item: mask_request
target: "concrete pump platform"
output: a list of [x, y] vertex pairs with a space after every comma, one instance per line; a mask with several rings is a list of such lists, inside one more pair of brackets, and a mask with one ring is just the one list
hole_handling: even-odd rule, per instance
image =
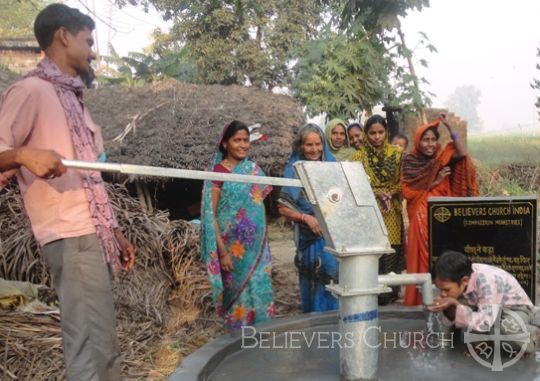
[[[257, 326], [257, 334], [253, 328], [245, 328], [243, 334], [221, 336], [187, 357], [169, 380], [174, 381], [250, 381], [254, 380], [283, 381], [340, 381], [339, 346], [354, 345], [358, 339], [340, 337], [337, 310], [332, 312], [307, 314], [285, 319], [277, 319], [269, 323]], [[364, 343], [364, 345], [379, 345], [379, 355], [378, 374], [379, 380], [437, 380], [482, 381], [487, 380], [540, 381], [540, 354], [523, 358], [499, 371], [494, 371], [487, 366], [494, 361], [488, 357], [484, 366], [473, 358], [465, 356], [466, 346], [456, 333], [453, 343], [438, 341], [436, 335], [427, 336], [425, 314], [422, 310], [400, 307], [382, 307], [379, 312], [379, 343]], [[511, 358], [504, 355], [500, 357], [502, 365], [510, 364]]]

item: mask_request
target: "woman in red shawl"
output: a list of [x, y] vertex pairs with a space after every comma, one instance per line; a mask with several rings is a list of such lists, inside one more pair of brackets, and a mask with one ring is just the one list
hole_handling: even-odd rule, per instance
[[[445, 116], [441, 115], [436, 121], [421, 127], [416, 131], [413, 152], [404, 157], [401, 183], [403, 195], [407, 201], [407, 207], [408, 217], [410, 221], [407, 251], [407, 273], [424, 273], [429, 271], [428, 227], [427, 218], [427, 202], [429, 197], [454, 196], [473, 196], [478, 195], [475, 170], [470, 159], [458, 139], [458, 135], [452, 131], [450, 126], [445, 120]], [[404, 305], [416, 305], [421, 304], [421, 298], [415, 286], [406, 286]], [[452, 139], [444, 148], [440, 146], [438, 126], [441, 122], [448, 130]]]

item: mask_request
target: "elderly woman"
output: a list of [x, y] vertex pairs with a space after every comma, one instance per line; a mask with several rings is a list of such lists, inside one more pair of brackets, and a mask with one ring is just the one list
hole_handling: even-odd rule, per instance
[[[325, 244], [318, 221], [314, 216], [313, 208], [299, 187], [284, 187], [281, 192], [279, 201], [279, 211], [281, 215], [295, 222], [295, 242], [297, 250], [295, 260], [298, 271], [303, 311], [308, 312], [332, 310], [339, 307], [337, 299], [325, 289], [325, 285], [333, 281], [337, 283], [338, 279], [338, 269], [336, 257], [324, 250]], [[320, 128], [314, 124], [308, 124], [299, 129], [293, 145], [293, 152], [285, 169], [284, 176], [288, 178], [295, 178], [293, 164], [299, 160], [316, 161], [336, 161], [326, 146], [324, 136]]]
[[[364, 129], [365, 135], [365, 144], [356, 154], [353, 159], [361, 162], [369, 178], [370, 184], [375, 195], [387, 229], [390, 243], [396, 253], [383, 255], [380, 259], [379, 266], [379, 274], [386, 274], [393, 271], [399, 273], [403, 270], [402, 235], [402, 200], [400, 179], [402, 152], [388, 142], [388, 129], [386, 119], [379, 115], [373, 115], [366, 121]], [[379, 304], [387, 304], [397, 298], [397, 288], [394, 288], [391, 294], [380, 294], [379, 299]]]
[[[459, 141], [457, 134], [453, 132], [450, 125], [446, 121], [442, 114], [436, 121], [421, 127], [416, 131], [413, 152], [404, 157], [401, 182], [403, 194], [407, 202], [407, 210], [410, 223], [409, 227], [407, 253], [407, 273], [429, 272], [429, 265], [427, 202], [429, 197], [444, 196], [474, 196], [478, 195], [475, 170], [470, 159]], [[407, 286], [404, 304], [409, 305], [421, 305], [421, 298], [415, 286]], [[441, 123], [447, 128], [453, 141], [442, 147], [439, 142], [440, 135], [438, 128]]]
[[[208, 181], [204, 184], [201, 223], [201, 255], [206, 264], [212, 289], [213, 300], [218, 314], [223, 318], [226, 330], [235, 330], [245, 326], [263, 322], [273, 317], [275, 313], [270, 269], [271, 257], [268, 242], [264, 205], [263, 201], [272, 189], [268, 186], [232, 182]], [[223, 134], [218, 143], [218, 148], [210, 169], [216, 172], [264, 176], [263, 172], [257, 164], [247, 159], [250, 144], [248, 127], [242, 122], [234, 121], [225, 127]]]
[[330, 150], [330, 151], [337, 161], [345, 161], [352, 160], [356, 150], [350, 146], [349, 137], [347, 133], [346, 123], [340, 119], [332, 119], [326, 126], [325, 131], [326, 141]]

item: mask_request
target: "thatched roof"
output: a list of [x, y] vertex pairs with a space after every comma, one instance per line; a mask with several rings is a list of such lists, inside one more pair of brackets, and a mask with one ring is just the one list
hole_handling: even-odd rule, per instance
[[[280, 175], [291, 151], [291, 146], [296, 128], [304, 122], [304, 117], [301, 109], [290, 97], [256, 89], [237, 86], [224, 86], [216, 85], [208, 86], [192, 85], [174, 81], [167, 81], [156, 84], [132, 87], [120, 86], [104, 87], [86, 92], [86, 101], [95, 121], [102, 126], [108, 161], [135, 164], [203, 170], [208, 168], [218, 138], [225, 124], [235, 119], [241, 120], [249, 125], [258, 123], [262, 125], [262, 133], [268, 137], [268, 141], [259, 141], [252, 143], [250, 157], [261, 165], [268, 175]], [[112, 140], [122, 133], [131, 122], [133, 127], [121, 143]]]
[[[106, 86], [85, 92], [86, 103], [96, 123], [102, 126], [108, 160], [112, 162], [204, 170], [209, 166], [216, 142], [225, 124], [235, 119], [241, 120], [249, 125], [259, 123], [268, 140], [252, 143], [250, 157], [261, 165], [268, 175], [280, 175], [291, 151], [291, 145], [297, 128], [304, 123], [304, 116], [300, 106], [289, 97], [257, 89], [238, 86], [202, 85], [192, 85], [171, 80], [150, 85], [132, 86]], [[17, 75], [0, 69], [0, 93], [17, 79]], [[120, 143], [112, 140], [122, 133], [131, 122], [133, 128]]]

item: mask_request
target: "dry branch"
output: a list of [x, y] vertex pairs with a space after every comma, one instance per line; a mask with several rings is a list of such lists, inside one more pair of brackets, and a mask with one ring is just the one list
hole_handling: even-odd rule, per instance
[[[114, 292], [117, 315], [118, 334], [124, 358], [122, 373], [126, 380], [152, 379], [151, 374], [159, 375], [175, 369], [157, 369], [155, 356], [161, 349], [164, 336], [167, 332], [184, 345], [174, 351], [180, 355], [184, 355], [195, 349], [191, 342], [195, 342], [201, 345], [219, 332], [219, 326], [212, 311], [208, 297], [210, 290], [202, 264], [197, 260], [199, 253], [199, 232], [197, 227], [185, 221], [170, 221], [167, 212], [159, 211], [148, 214], [138, 200], [130, 196], [122, 185], [108, 185], [111, 202], [126, 236], [137, 246], [137, 263], [133, 272], [115, 277]], [[15, 312], [1, 312], [0, 317], [0, 355], [3, 365], [0, 371], [4, 378], [42, 380], [63, 379], [62, 349], [58, 317]], [[9, 187], [0, 193], [0, 277], [16, 280], [28, 280], [36, 283], [50, 285], [50, 279], [38, 253], [37, 247], [22, 209], [22, 204], [16, 187]], [[196, 320], [200, 316], [207, 320]]]

